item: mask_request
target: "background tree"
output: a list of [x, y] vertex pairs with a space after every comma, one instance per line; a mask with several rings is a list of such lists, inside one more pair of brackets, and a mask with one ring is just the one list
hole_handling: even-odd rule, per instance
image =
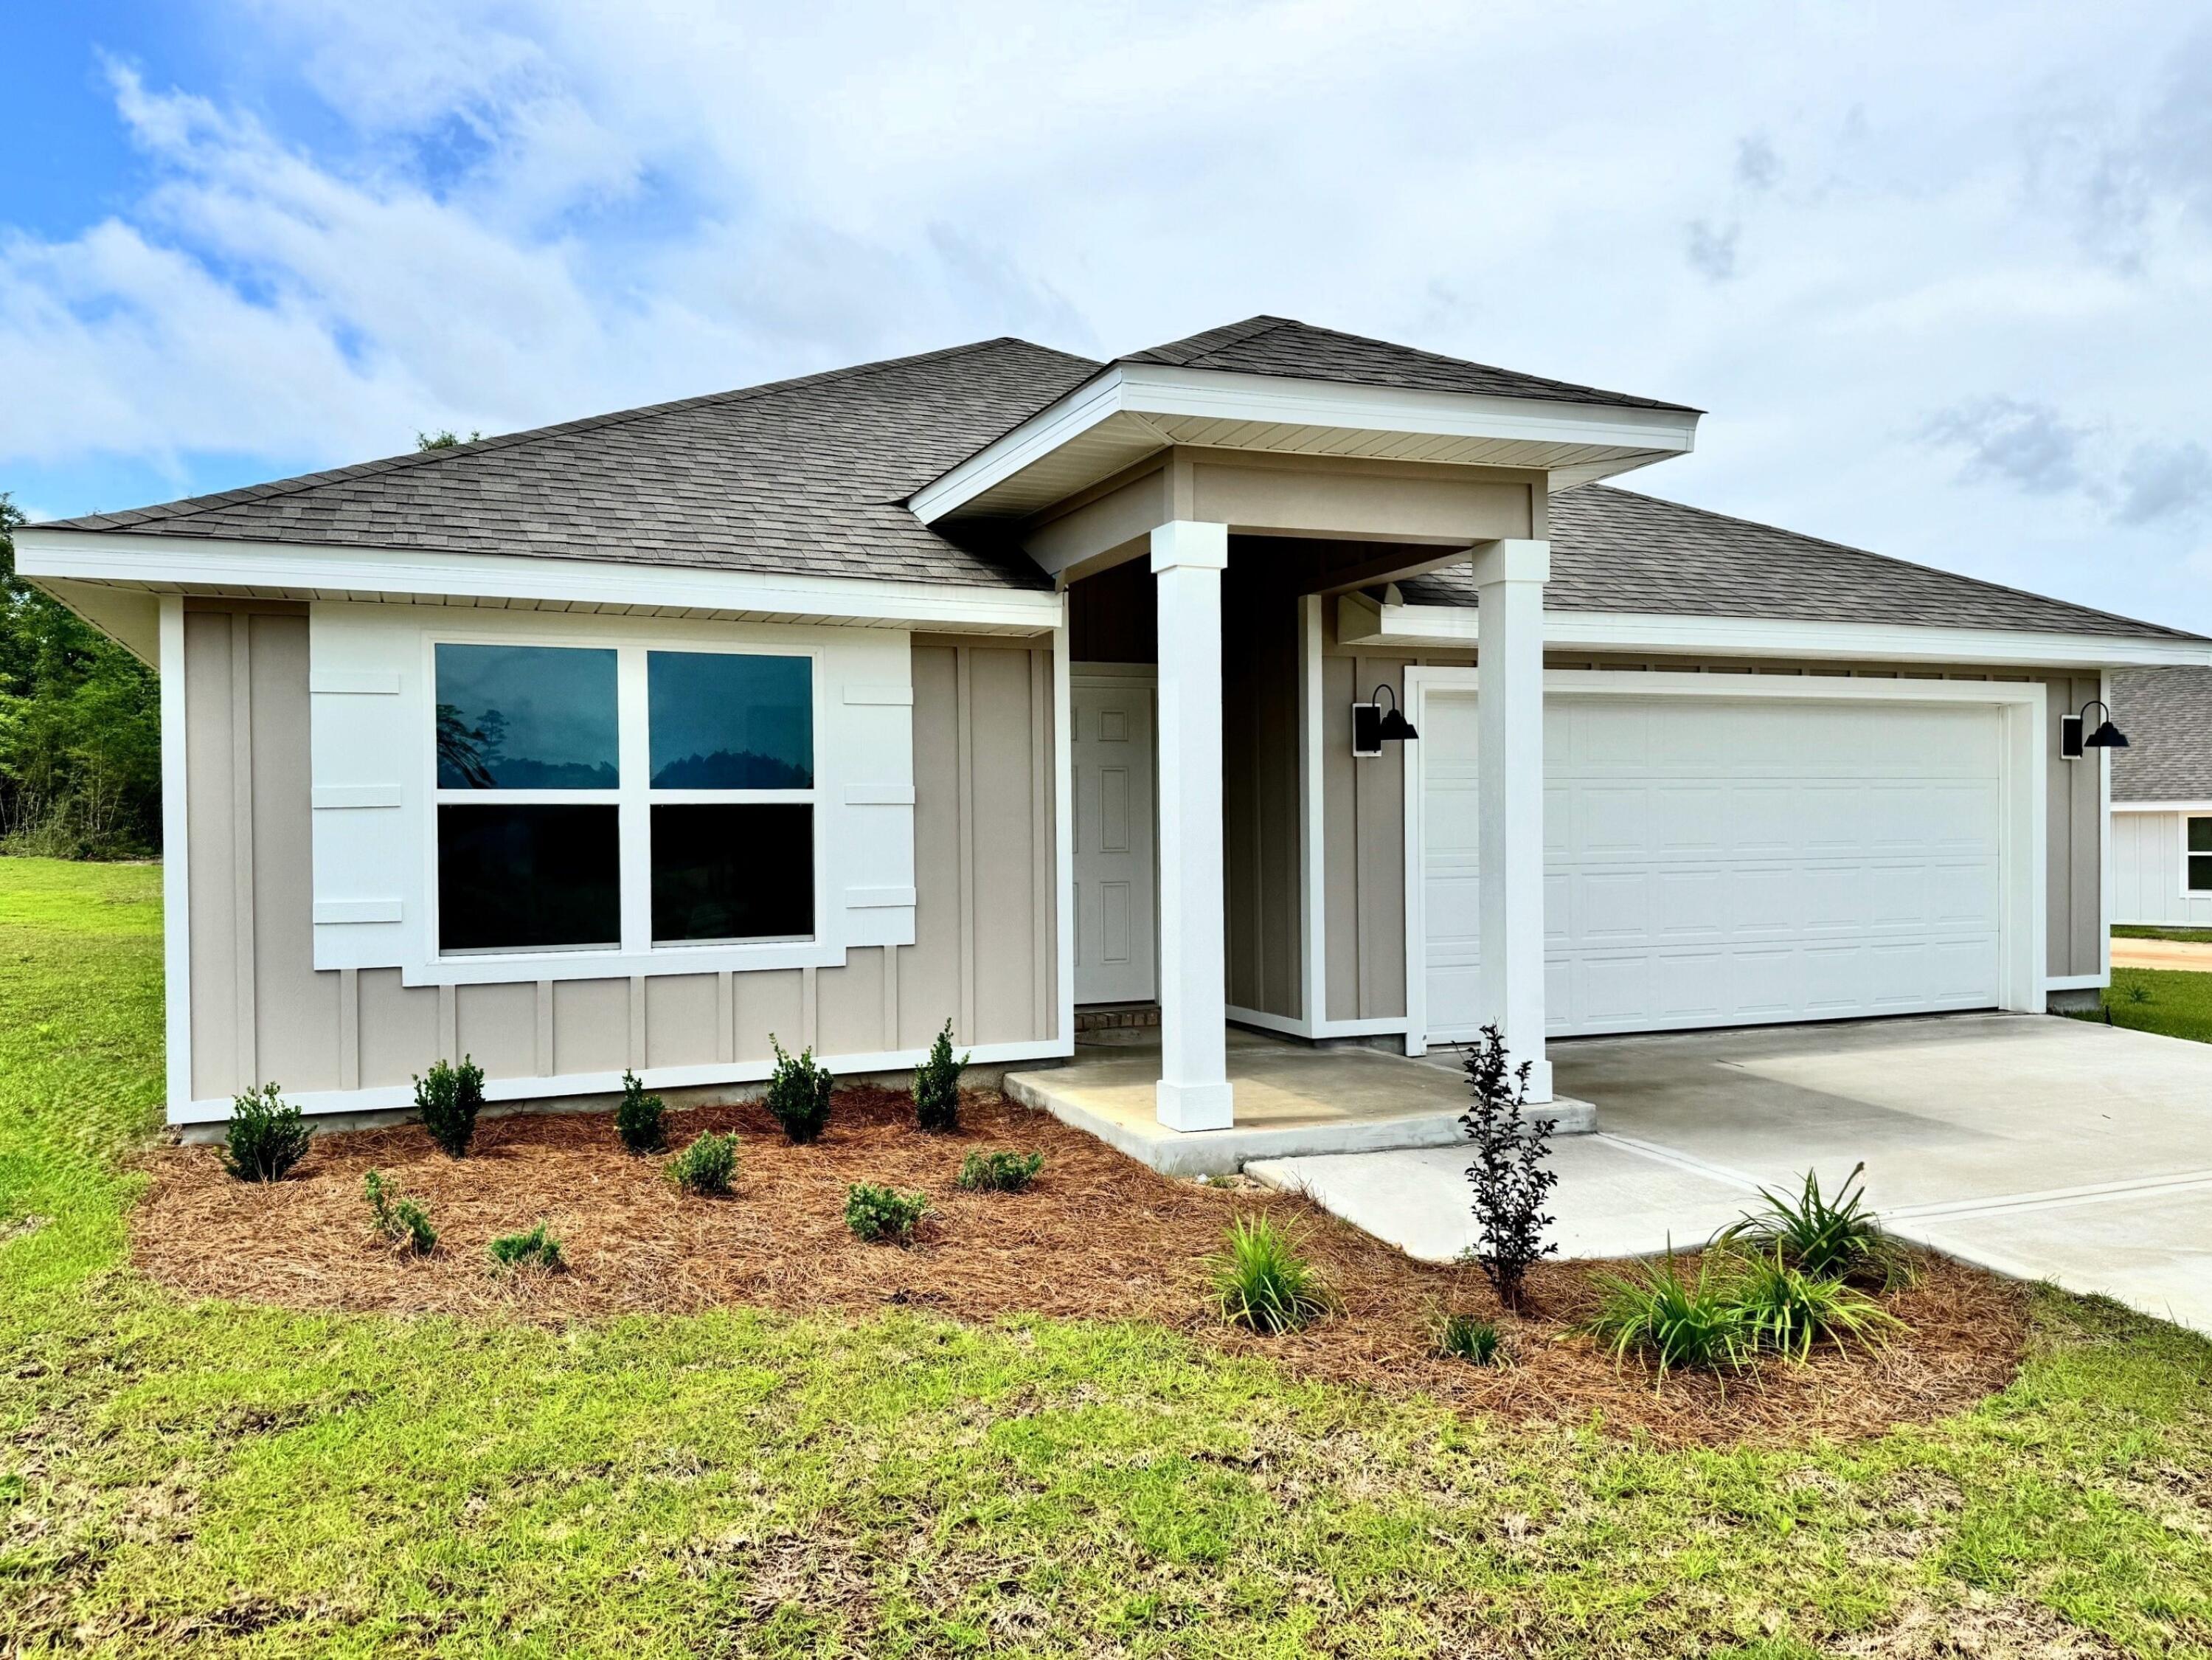
[[16, 575], [11, 530], [25, 520], [7, 494], [0, 492], [0, 852], [81, 858], [129, 857], [159, 851], [160, 735], [158, 693], [155, 675], [133, 655]]

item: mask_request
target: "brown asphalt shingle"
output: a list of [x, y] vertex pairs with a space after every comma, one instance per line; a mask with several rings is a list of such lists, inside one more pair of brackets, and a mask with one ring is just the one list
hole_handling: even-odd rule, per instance
[[2212, 800], [2212, 668], [2169, 667], [2120, 672], [2111, 678], [2112, 718], [2130, 740], [2129, 748], [2112, 751], [2112, 798], [2118, 802]]

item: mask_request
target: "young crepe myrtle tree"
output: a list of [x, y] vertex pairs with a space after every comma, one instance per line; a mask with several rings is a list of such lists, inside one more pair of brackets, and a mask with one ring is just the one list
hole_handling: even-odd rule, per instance
[[1499, 1026], [1483, 1026], [1478, 1042], [1464, 1053], [1464, 1068], [1474, 1103], [1459, 1122], [1474, 1145], [1474, 1160], [1466, 1171], [1473, 1189], [1472, 1209], [1478, 1225], [1478, 1243], [1467, 1256], [1481, 1268], [1504, 1307], [1517, 1312], [1526, 1306], [1526, 1274], [1530, 1267], [1559, 1247], [1544, 1240], [1545, 1231], [1556, 1220], [1541, 1208], [1558, 1176], [1545, 1164], [1555, 1120], [1549, 1116], [1525, 1117], [1526, 1085], [1533, 1067], [1528, 1061], [1513, 1068]]

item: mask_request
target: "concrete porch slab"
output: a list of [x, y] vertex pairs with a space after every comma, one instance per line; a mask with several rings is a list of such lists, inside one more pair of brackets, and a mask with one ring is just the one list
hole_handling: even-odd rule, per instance
[[[1227, 1068], [1236, 1092], [1236, 1123], [1228, 1129], [1179, 1134], [1158, 1123], [1153, 1089], [1161, 1068], [1158, 1040], [1131, 1041], [1138, 1033], [1112, 1033], [1116, 1041], [1079, 1042], [1074, 1060], [1060, 1067], [1008, 1073], [1003, 1087], [1009, 1097], [1097, 1136], [1115, 1149], [1165, 1174], [1194, 1177], [1234, 1173], [1252, 1160], [1413, 1148], [1451, 1148], [1465, 1141], [1457, 1120], [1466, 1107], [1465, 1088], [1450, 1072], [1370, 1049], [1323, 1049], [1241, 1031], [1231, 1031]], [[1541, 1109], [1567, 1136], [1595, 1128], [1595, 1110], [1585, 1102], [1560, 1100]]]

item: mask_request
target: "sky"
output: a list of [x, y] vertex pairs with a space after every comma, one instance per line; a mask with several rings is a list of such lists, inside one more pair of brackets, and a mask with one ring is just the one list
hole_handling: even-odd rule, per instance
[[1706, 409], [1695, 453], [1622, 480], [1636, 489], [2157, 621], [2212, 632], [2212, 9], [2198, 4], [1579, 3], [1333, 0], [750, 5], [679, 0], [76, 0], [8, 6], [0, 30], [11, 106], [0, 131], [0, 483], [33, 519], [137, 505], [408, 450], [421, 429], [497, 432], [1006, 333], [1106, 356], [1262, 312]]

